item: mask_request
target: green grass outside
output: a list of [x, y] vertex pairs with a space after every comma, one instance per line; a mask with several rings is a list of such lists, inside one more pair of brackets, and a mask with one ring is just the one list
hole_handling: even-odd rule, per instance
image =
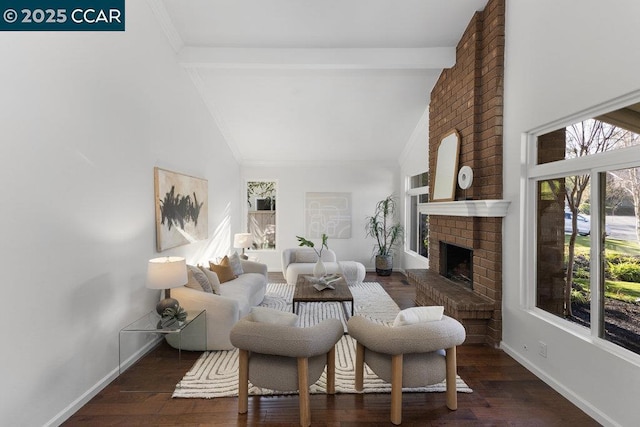
[[[605, 280], [605, 297], [634, 302], [640, 297], [640, 283], [609, 280]], [[640, 254], [640, 244], [636, 241], [630, 241], [606, 238], [605, 243], [605, 247], [608, 252], [614, 252], [625, 255], [636, 255]], [[590, 248], [590, 240], [589, 236], [577, 236], [575, 247], [575, 255], [582, 255], [589, 256]], [[579, 283], [587, 290], [589, 290], [589, 281], [585, 279], [574, 279], [575, 283]], [[565, 234], [565, 250], [568, 248], [569, 236]]]

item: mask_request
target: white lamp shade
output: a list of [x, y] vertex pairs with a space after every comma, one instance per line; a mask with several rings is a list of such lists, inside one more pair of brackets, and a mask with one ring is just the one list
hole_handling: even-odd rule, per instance
[[186, 260], [181, 257], [163, 257], [150, 260], [148, 264], [146, 288], [157, 289], [167, 289], [179, 287], [185, 285], [188, 281], [188, 276], [186, 266]]
[[253, 238], [251, 233], [238, 233], [234, 235], [234, 247], [237, 248], [250, 248], [253, 242]]

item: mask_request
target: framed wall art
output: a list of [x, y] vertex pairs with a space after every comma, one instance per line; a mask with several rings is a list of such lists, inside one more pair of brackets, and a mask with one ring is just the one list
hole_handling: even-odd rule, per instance
[[305, 234], [308, 239], [319, 238], [324, 234], [327, 234], [329, 238], [338, 239], [347, 239], [351, 237], [351, 193], [321, 192], [307, 192], [305, 200]]
[[156, 245], [159, 252], [178, 246], [208, 238], [208, 181], [206, 180], [166, 170], [156, 167], [154, 171], [154, 182], [156, 226]]

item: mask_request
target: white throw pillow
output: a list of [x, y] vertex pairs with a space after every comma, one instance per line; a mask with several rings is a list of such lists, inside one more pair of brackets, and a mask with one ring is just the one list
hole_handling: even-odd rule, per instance
[[212, 287], [208, 279], [198, 267], [190, 265], [187, 265], [188, 273], [188, 282], [185, 286], [196, 290], [203, 291], [209, 293], [213, 293]]
[[398, 326], [402, 326], [425, 322], [436, 321], [441, 320], [443, 315], [444, 310], [444, 306], [423, 306], [419, 307], [414, 307], [402, 310], [397, 315], [393, 324], [394, 327]]
[[295, 261], [297, 263], [313, 263], [317, 262], [318, 258], [317, 254], [312, 250], [298, 250], [297, 252], [296, 250]]
[[229, 261], [229, 264], [233, 270], [234, 275], [238, 276], [244, 273], [239, 254], [235, 251], [233, 254], [228, 257]]
[[210, 284], [213, 293], [218, 294], [218, 296], [221, 292], [221, 285], [218, 277], [216, 273], [207, 268], [203, 266], [199, 266], [200, 269], [204, 274], [207, 278]]
[[253, 320], [257, 322], [266, 323], [289, 326], [296, 326], [298, 319], [298, 315], [288, 312], [281, 311], [276, 309], [265, 307], [253, 307], [251, 312]]

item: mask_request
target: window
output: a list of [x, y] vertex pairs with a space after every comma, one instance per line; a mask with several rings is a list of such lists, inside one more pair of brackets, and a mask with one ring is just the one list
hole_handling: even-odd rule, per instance
[[276, 249], [276, 182], [272, 181], [249, 181], [247, 184], [247, 202], [248, 206], [247, 227], [248, 232], [253, 235], [253, 249]]
[[407, 178], [406, 209], [406, 249], [422, 256], [428, 258], [429, 220], [429, 216], [418, 212], [418, 204], [428, 202], [429, 191], [428, 182], [429, 176], [427, 171]]
[[640, 137], [634, 130], [640, 131], [640, 114], [636, 114], [637, 124], [611, 119], [621, 115], [614, 112], [593, 119], [577, 122], [561, 129], [539, 135], [535, 140], [535, 164], [529, 165], [529, 201], [535, 209], [527, 209], [535, 219], [535, 232], [529, 237], [535, 241], [535, 250], [529, 257], [534, 266], [533, 301], [531, 305], [584, 328], [586, 333], [636, 353], [640, 354], [640, 244], [640, 148]]

